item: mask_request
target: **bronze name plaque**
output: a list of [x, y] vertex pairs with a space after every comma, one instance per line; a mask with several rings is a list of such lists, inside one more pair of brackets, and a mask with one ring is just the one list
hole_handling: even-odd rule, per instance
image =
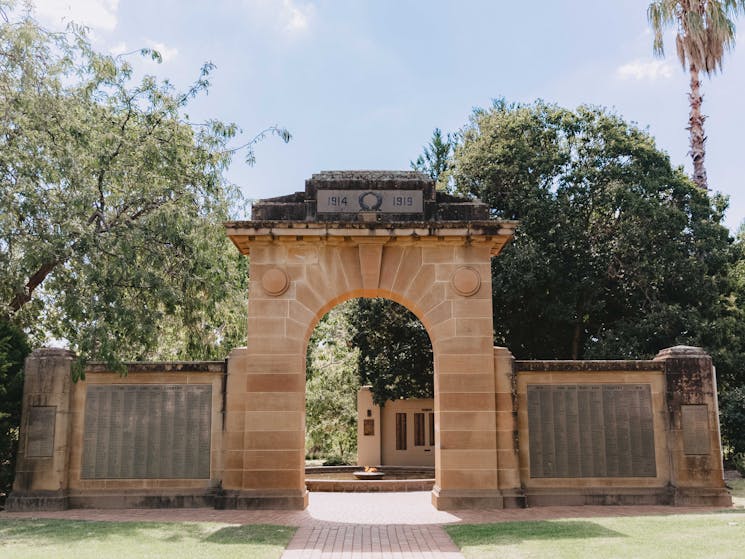
[[87, 388], [84, 425], [84, 442], [81, 477], [85, 479], [164, 478], [210, 478], [212, 385], [166, 384], [162, 385], [94, 385]]
[[578, 384], [574, 385], [528, 385], [528, 406], [530, 473], [532, 478], [631, 477], [656, 477], [655, 451], [650, 384], [629, 385]]
[[25, 456], [28, 458], [39, 458], [52, 457], [54, 450], [54, 440], [56, 417], [56, 406], [32, 406], [29, 410], [29, 415], [26, 442], [26, 451]]
[[708, 406], [704, 404], [702, 405], [681, 405], [681, 422], [684, 453], [688, 455], [708, 455], [710, 452], [710, 444], [709, 421]]

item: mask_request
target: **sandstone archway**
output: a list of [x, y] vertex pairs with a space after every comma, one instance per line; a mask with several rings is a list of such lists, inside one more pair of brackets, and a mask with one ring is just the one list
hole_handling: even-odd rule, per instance
[[485, 205], [436, 193], [432, 182], [419, 173], [409, 172], [318, 173], [306, 183], [306, 192], [254, 204], [254, 221], [227, 223], [228, 235], [243, 254], [251, 255], [247, 346], [231, 354], [228, 371], [223, 488], [234, 506], [302, 508], [308, 503], [304, 483], [305, 360], [308, 337], [318, 320], [333, 306], [351, 297], [385, 297], [404, 305], [422, 321], [432, 340], [435, 377], [436, 468], [433, 501], [438, 508], [502, 505], [497, 482], [496, 423], [490, 261], [513, 235], [515, 223], [487, 221]]

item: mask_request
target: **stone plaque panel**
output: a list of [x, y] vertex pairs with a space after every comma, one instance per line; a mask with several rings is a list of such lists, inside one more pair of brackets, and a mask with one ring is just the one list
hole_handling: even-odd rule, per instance
[[651, 389], [649, 384], [629, 385], [580, 384], [576, 385], [528, 385], [528, 407], [529, 449], [531, 478], [627, 477], [656, 477], [656, 472]]
[[317, 190], [317, 213], [357, 213], [365, 211], [376, 211], [386, 213], [423, 213], [423, 192], [419, 190]]
[[87, 388], [84, 425], [84, 445], [81, 477], [85, 479], [172, 478], [210, 478], [212, 385], [169, 384], [165, 385], [94, 385]]
[[29, 411], [29, 415], [26, 439], [26, 451], [25, 456], [28, 458], [39, 458], [52, 457], [54, 450], [54, 437], [56, 421], [56, 406], [32, 406]]
[[709, 417], [708, 405], [681, 405], [681, 421], [684, 453], [690, 455], [708, 455], [710, 451]]

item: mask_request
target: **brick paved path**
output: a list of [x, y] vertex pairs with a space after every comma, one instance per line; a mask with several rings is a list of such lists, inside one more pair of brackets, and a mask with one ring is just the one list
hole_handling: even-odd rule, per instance
[[129, 509], [123, 510], [77, 509], [57, 512], [17, 513], [0, 512], [0, 518], [52, 518], [121, 521], [221, 522], [235, 524], [275, 524], [300, 527], [283, 556], [283, 559], [462, 559], [461, 555], [441, 527], [445, 524], [602, 517], [704, 513], [721, 509], [701, 507], [617, 506], [542, 507], [538, 508], [498, 510], [438, 511], [431, 506], [431, 492], [411, 492], [407, 493], [311, 493], [309, 508], [304, 511], [288, 511], [189, 509]]
[[305, 526], [300, 528], [282, 555], [282, 559], [423, 559], [462, 559], [463, 555], [440, 526], [432, 525], [377, 525], [339, 524], [320, 526]]

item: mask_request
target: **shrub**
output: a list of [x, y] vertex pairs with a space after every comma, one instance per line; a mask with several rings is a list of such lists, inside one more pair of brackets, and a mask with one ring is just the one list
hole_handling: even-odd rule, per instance
[[30, 350], [25, 335], [21, 331], [6, 320], [0, 318], [0, 506], [4, 503], [5, 497], [10, 490], [13, 481], [18, 440], [18, 429], [20, 424], [22, 395], [23, 391], [23, 362]]
[[338, 456], [329, 456], [323, 463], [324, 466], [337, 466], [348, 465], [348, 461], [345, 461], [342, 457]]
[[733, 457], [736, 455], [745, 453], [745, 387], [738, 387], [721, 392], [719, 397], [719, 401], [721, 432], [723, 443], [728, 457]]
[[739, 453], [733, 457], [733, 463], [736, 469], [741, 476], [745, 478], [745, 453]]

